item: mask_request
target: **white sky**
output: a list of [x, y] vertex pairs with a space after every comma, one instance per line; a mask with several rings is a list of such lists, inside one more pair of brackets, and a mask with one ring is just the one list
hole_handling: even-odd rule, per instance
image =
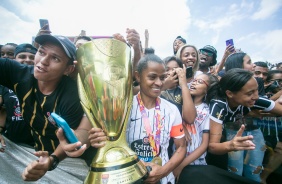
[[115, 33], [122, 33], [125, 37], [125, 32], [126, 28], [133, 28], [138, 31], [144, 45], [144, 33], [145, 29], [149, 29], [149, 45], [155, 49], [155, 53], [163, 58], [173, 54], [172, 49], [172, 44], [175, 38], [180, 35], [186, 39], [188, 43], [200, 48], [208, 44], [212, 45], [218, 50], [218, 61], [219, 63], [225, 49], [225, 40], [233, 38], [235, 46], [241, 49], [249, 54], [254, 62], [260, 60], [275, 63], [282, 61], [281, 48], [282, 50], [282, 0], [215, 0], [211, 1], [205, 0], [95, 0], [0, 0], [0, 44], [4, 44], [10, 42], [19, 43], [31, 42], [31, 37], [35, 35], [39, 29], [39, 19], [44, 18], [49, 20], [51, 30], [53, 34], [69, 36], [75, 36], [79, 34], [82, 29], [86, 31], [87, 35], [111, 35]]

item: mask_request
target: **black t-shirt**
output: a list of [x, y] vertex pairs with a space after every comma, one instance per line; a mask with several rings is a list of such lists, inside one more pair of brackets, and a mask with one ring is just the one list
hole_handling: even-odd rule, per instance
[[182, 104], [183, 106], [182, 97], [182, 92], [181, 88], [177, 87], [173, 89], [169, 89], [164, 91], [163, 90], [160, 96], [161, 97], [167, 100], [173, 104], [177, 107], [181, 115], [182, 115]]
[[259, 96], [265, 96], [264, 82], [262, 78], [256, 77], [255, 78], [258, 84], [258, 90]]
[[[223, 124], [229, 122], [234, 122], [242, 118], [251, 111], [251, 108], [240, 105], [235, 109], [237, 110], [231, 110], [228, 105], [226, 99], [220, 99], [222, 100], [216, 99], [212, 99], [209, 106], [210, 108], [210, 118], [214, 121], [218, 123]], [[275, 104], [274, 102], [265, 98], [261, 97], [257, 100], [252, 108], [268, 111], [272, 110], [274, 108]]]
[[30, 125], [35, 143], [35, 149], [47, 151], [51, 153], [55, 150], [59, 143], [55, 133], [57, 129], [48, 119], [51, 112], [55, 112], [63, 118], [64, 118], [71, 128], [75, 129], [79, 125], [83, 115], [83, 110], [79, 98], [76, 83], [70, 78], [64, 75], [62, 79], [55, 90], [49, 95], [45, 95], [41, 93], [38, 87], [37, 79], [34, 78], [33, 71], [33, 66], [23, 65], [13, 60], [1, 58], [0, 61], [0, 84], [13, 90], [17, 96], [21, 105], [22, 115], [25, 121]]
[[8, 88], [1, 85], [0, 86], [0, 95], [2, 96], [4, 105], [5, 107], [7, 116], [5, 122], [5, 130], [4, 135], [11, 140], [18, 143], [23, 143], [31, 145], [35, 145], [31, 134], [30, 126], [24, 120], [22, 116], [19, 101], [17, 97], [12, 90], [8, 89]]

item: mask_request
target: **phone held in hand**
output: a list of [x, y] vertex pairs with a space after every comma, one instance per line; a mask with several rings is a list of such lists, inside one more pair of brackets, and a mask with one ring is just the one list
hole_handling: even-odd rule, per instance
[[47, 19], [39, 19], [40, 25], [41, 30], [47, 23], [48, 25], [46, 30], [50, 31], [50, 27], [49, 22]]
[[79, 142], [78, 141], [78, 140], [76, 136], [72, 130], [69, 126], [67, 122], [61, 117], [55, 113], [53, 112], [52, 111], [51, 116], [54, 120], [57, 125], [57, 126], [62, 128], [64, 132], [64, 134], [68, 142], [72, 144], [73, 143]]
[[233, 48], [229, 51], [233, 52], [235, 50], [234, 45], [233, 39], [228, 39], [230, 40], [226, 40], [226, 46], [227, 46], [231, 45], [232, 47]]
[[186, 79], [191, 78], [193, 75], [193, 70], [192, 66], [190, 66], [186, 68]]

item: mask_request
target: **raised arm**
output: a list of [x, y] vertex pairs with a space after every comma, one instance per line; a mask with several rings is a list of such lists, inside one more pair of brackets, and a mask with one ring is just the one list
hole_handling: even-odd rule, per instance
[[221, 60], [221, 61], [218, 66], [215, 70], [215, 74], [218, 74], [220, 70], [221, 71], [222, 70], [225, 64], [225, 62], [228, 56], [233, 53], [235, 52], [234, 46], [230, 45], [228, 45], [228, 47], [227, 45], [223, 56]]
[[220, 140], [222, 135], [222, 125], [210, 119], [210, 135], [209, 148], [209, 152], [213, 153], [214, 154], [221, 155], [227, 153], [231, 151], [246, 150], [251, 150], [255, 149], [255, 145], [252, 141], [253, 137], [252, 135], [242, 137], [242, 133], [244, 132], [245, 127], [243, 124], [235, 136], [232, 140], [221, 143], [220, 144]]
[[196, 116], [196, 109], [193, 102], [189, 89], [187, 85], [186, 74], [185, 65], [183, 65], [183, 68], [177, 68], [176, 71], [179, 81], [179, 86], [181, 87], [182, 93], [183, 106], [182, 111], [182, 116], [185, 123], [190, 124], [194, 123]]

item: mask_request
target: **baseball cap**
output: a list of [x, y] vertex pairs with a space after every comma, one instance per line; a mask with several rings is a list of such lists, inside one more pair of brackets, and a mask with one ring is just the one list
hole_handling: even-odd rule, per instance
[[66, 54], [71, 60], [73, 62], [76, 58], [76, 48], [74, 44], [66, 37], [65, 36], [57, 35], [43, 34], [45, 35], [40, 35], [35, 38], [35, 41], [39, 44], [41, 45], [48, 41], [48, 42], [52, 42], [57, 43], [62, 46]]
[[216, 57], [217, 59], [217, 51], [214, 47], [210, 45], [207, 45], [202, 48], [198, 50], [202, 51], [201, 50], [208, 52], [213, 53], [214, 57], [213, 55], [213, 60], [210, 64], [210, 66], [214, 66], [217, 62]]
[[177, 36], [175, 40], [177, 40], [177, 39], [181, 41], [185, 44], [186, 44], [186, 40], [180, 36]]
[[30, 44], [26, 43], [22, 43], [24, 44], [21, 44], [17, 46], [16, 46], [14, 54], [15, 58], [19, 53], [24, 52], [28, 52], [34, 54], [36, 54], [37, 50], [35, 47]]

